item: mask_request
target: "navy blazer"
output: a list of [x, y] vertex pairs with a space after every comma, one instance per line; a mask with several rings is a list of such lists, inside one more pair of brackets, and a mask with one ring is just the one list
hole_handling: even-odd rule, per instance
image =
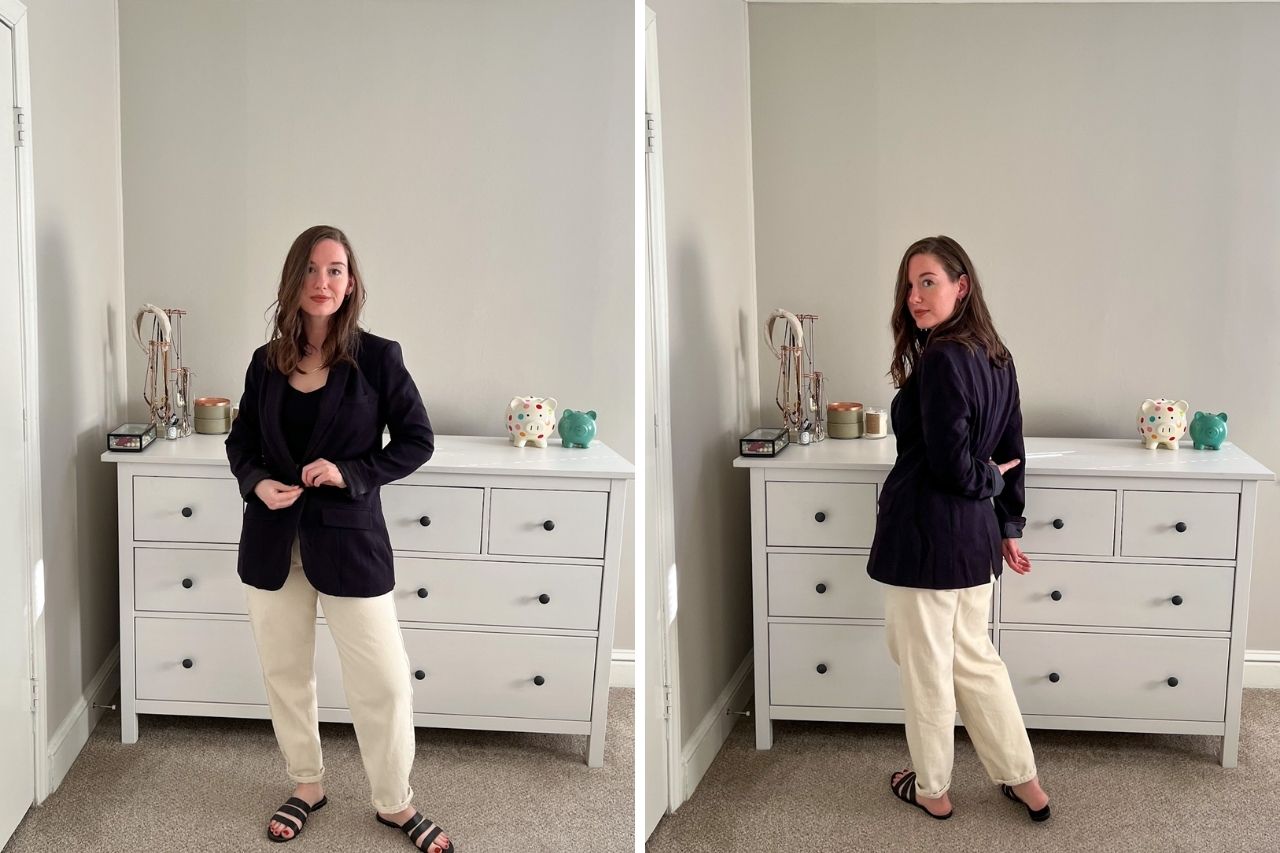
[[[945, 340], [927, 343], [913, 372], [892, 400], [891, 417], [897, 441], [897, 457], [879, 496], [876, 530], [868, 562], [868, 574], [877, 581], [898, 586], [933, 589], [959, 589], [984, 584], [1002, 572], [1001, 538], [1020, 538], [1024, 527], [1025, 461], [1018, 382], [1012, 361], [1004, 368], [995, 368], [982, 350], [971, 352], [961, 343]], [[1002, 475], [991, 459], [1000, 464], [1017, 458], [1024, 461]]]
[[[247, 373], [239, 413], [226, 440], [227, 456], [245, 502], [238, 556], [238, 574], [244, 583], [266, 590], [280, 590], [289, 574], [292, 543], [298, 536], [305, 575], [317, 591], [334, 596], [369, 597], [385, 594], [395, 587], [392, 551], [380, 500], [380, 486], [412, 474], [433, 455], [434, 435], [421, 397], [405, 366], [399, 343], [361, 331], [355, 367], [343, 361], [332, 366], [321, 394], [317, 419], [301, 464], [295, 462], [287, 447], [281, 417], [287, 378], [266, 362], [266, 344], [254, 351]], [[347, 486], [307, 487], [291, 507], [271, 511], [252, 490], [268, 477], [287, 485], [300, 485], [301, 468], [320, 457], [336, 464]], [[390, 441], [383, 447], [383, 428], [390, 427]]]

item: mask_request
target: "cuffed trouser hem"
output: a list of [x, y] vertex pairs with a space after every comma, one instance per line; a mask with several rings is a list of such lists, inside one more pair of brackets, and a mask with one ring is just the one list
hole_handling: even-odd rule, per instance
[[1011, 780], [994, 780], [999, 784], [1006, 785], [1013, 787], [1024, 784], [1036, 778], [1038, 774], [1034, 769], [1029, 775], [1024, 775], [1018, 778]]
[[413, 792], [410, 787], [407, 797], [401, 802], [397, 804], [393, 803], [385, 806], [374, 801], [373, 805], [378, 812], [385, 814], [394, 814], [405, 810], [412, 804], [413, 796]]
[[300, 784], [307, 784], [318, 783], [322, 781], [324, 774], [322, 771], [320, 774], [316, 774], [301, 776], [293, 774], [288, 774], [291, 781]]
[[915, 781], [916, 792], [918, 797], [924, 797], [928, 799], [938, 799], [945, 795], [949, 790], [952, 782], [948, 781], [938, 792], [929, 792], [921, 788], [918, 773]]

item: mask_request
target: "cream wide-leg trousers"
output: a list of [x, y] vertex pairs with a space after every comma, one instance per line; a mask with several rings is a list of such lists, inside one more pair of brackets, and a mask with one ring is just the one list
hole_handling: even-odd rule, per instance
[[890, 655], [899, 668], [905, 712], [905, 728], [918, 795], [937, 799], [950, 788], [953, 765], [955, 717], [957, 710], [987, 772], [994, 782], [1017, 786], [1037, 776], [1033, 754], [1006, 668], [989, 638], [987, 623], [993, 584], [962, 589], [940, 590], [887, 586], [885, 600], [886, 632]]
[[377, 597], [338, 597], [319, 593], [308, 581], [302, 567], [299, 541], [294, 539], [290, 572], [281, 590], [267, 591], [245, 584], [250, 619], [261, 662], [274, 731], [291, 780], [298, 783], [321, 781], [324, 772], [319, 731], [314, 661], [315, 651], [316, 602], [318, 598], [340, 658], [344, 689], [376, 810], [387, 814], [402, 811], [411, 804], [413, 793], [408, 780], [415, 752], [410, 666], [391, 592]]

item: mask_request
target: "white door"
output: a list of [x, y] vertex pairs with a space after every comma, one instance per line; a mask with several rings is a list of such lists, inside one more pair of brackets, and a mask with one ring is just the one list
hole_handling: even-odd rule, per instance
[[644, 782], [645, 838], [650, 836], [662, 817], [681, 803], [679, 713], [675, 689], [678, 672], [677, 639], [675, 629], [675, 577], [670, 443], [668, 342], [667, 337], [665, 234], [659, 126], [656, 26], [653, 11], [646, 9], [646, 176], [647, 264], [646, 289], [646, 336], [645, 571], [644, 625], [645, 649], [645, 731]]
[[0, 765], [0, 848], [5, 844], [34, 801], [34, 720], [32, 702], [29, 581], [33, 567], [25, 565], [26, 541], [26, 495], [22, 401], [23, 327], [18, 248], [18, 199], [13, 106], [15, 102], [13, 30], [0, 25], [0, 89], [11, 108], [0, 119], [0, 151], [8, 153], [0, 167], [0, 471], [5, 471], [8, 487], [0, 491]]

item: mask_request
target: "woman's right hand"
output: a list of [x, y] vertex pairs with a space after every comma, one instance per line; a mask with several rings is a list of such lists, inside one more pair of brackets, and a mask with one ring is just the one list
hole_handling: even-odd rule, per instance
[[273, 479], [264, 479], [255, 486], [254, 492], [268, 509], [277, 510], [287, 508], [293, 504], [303, 492], [302, 486], [287, 486]]

